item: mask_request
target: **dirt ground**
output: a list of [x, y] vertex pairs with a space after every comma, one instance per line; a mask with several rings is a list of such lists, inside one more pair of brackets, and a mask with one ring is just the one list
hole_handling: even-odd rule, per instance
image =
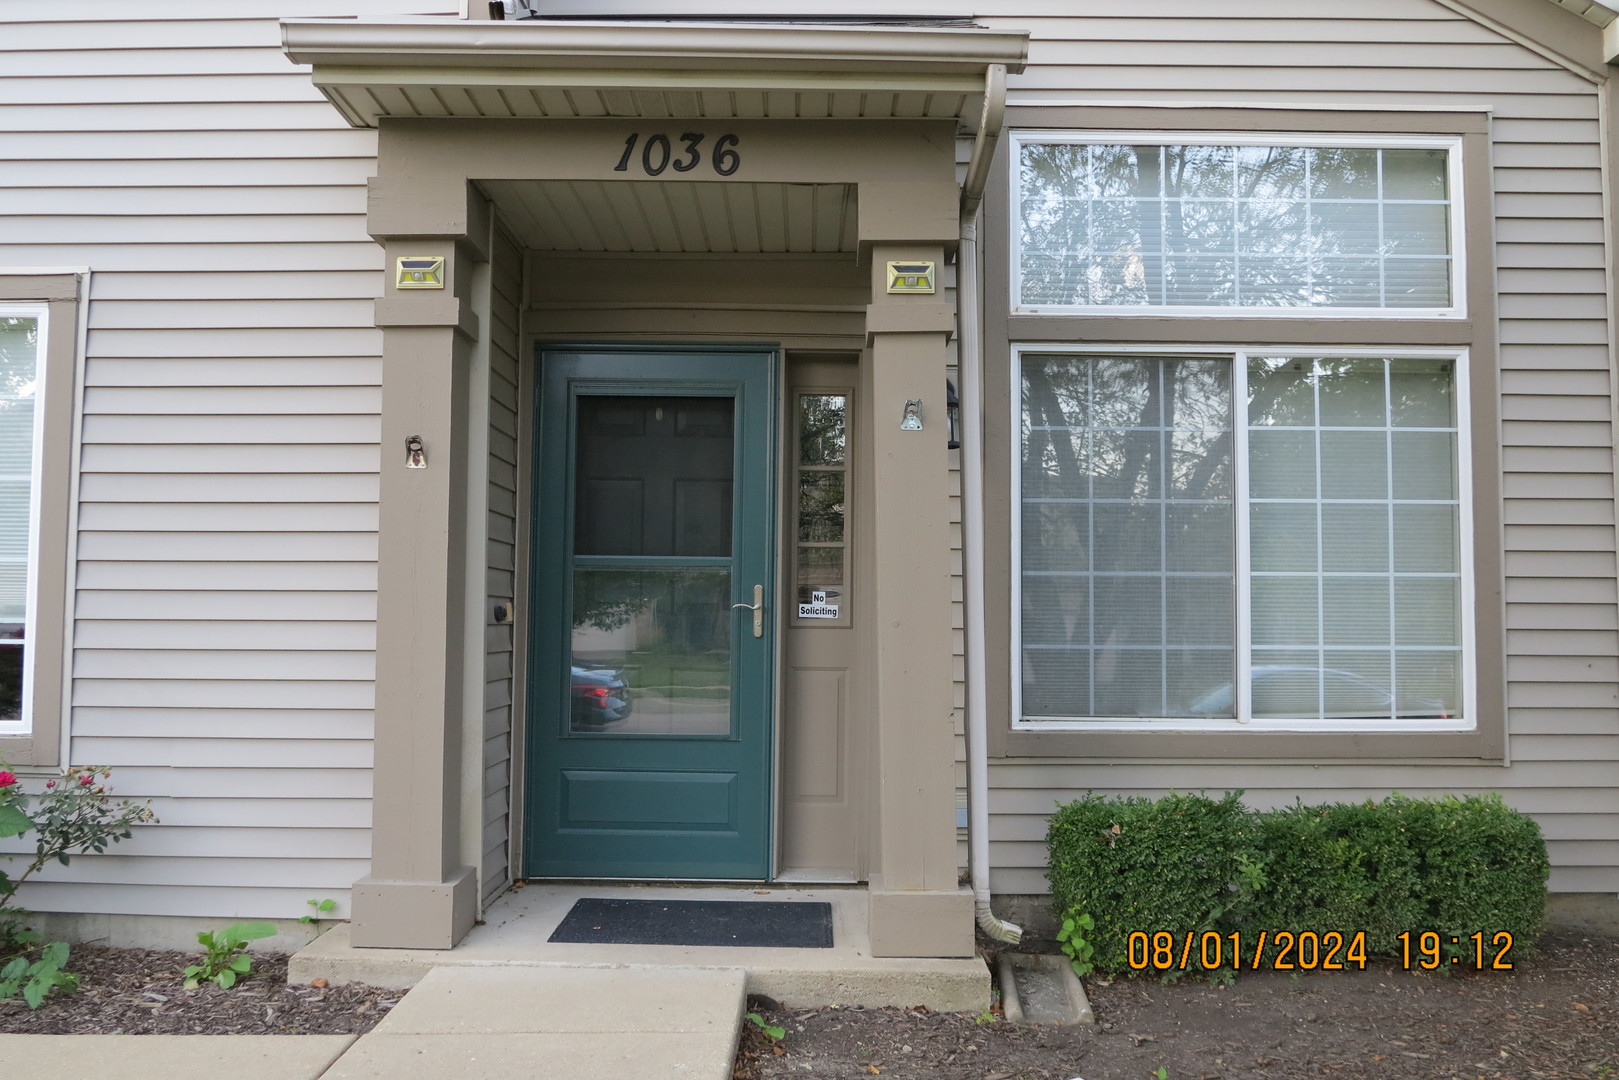
[[80, 976], [80, 991], [71, 997], [54, 994], [35, 1012], [17, 998], [0, 1001], [0, 1033], [51, 1034], [357, 1034], [371, 1030], [404, 992], [357, 985], [324, 988], [287, 985], [285, 956], [255, 955], [252, 975], [228, 991], [207, 982], [194, 990], [183, 989], [182, 968], [196, 962], [198, 954], [75, 945], [66, 969]]
[[1035, 1027], [964, 1015], [893, 1009], [769, 1009], [762, 1018], [787, 1032], [778, 1045], [748, 1023], [737, 1062], [736, 1080], [783, 1080], [790, 1077], [884, 1077], [935, 1080], [1230, 1080], [1332, 1077], [1341, 1080], [1542, 1080], [1619, 1080], [1619, 938], [1546, 935], [1536, 956], [1522, 960], [1514, 972], [1443, 976], [1407, 973], [1375, 960], [1365, 972], [1290, 975], [1245, 973], [1229, 988], [1194, 982], [1165, 984], [1153, 979], [1084, 980], [1099, 1022], [1095, 1027]]
[[[737, 1080], [784, 1080], [789, 1077], [884, 1077], [936, 1080], [1281, 1080], [1322, 1076], [1353, 1080], [1619, 1080], [1619, 938], [1548, 935], [1535, 956], [1522, 959], [1514, 972], [1442, 976], [1405, 973], [1377, 960], [1366, 973], [1242, 975], [1232, 987], [1138, 979], [1086, 980], [1099, 1023], [1093, 1028], [1012, 1025], [998, 1018], [894, 1009], [763, 1009], [766, 1021], [787, 1031], [778, 1045], [748, 1023], [737, 1061]], [[366, 1032], [393, 1006], [401, 992], [367, 987], [287, 986], [285, 958], [257, 956], [253, 976], [235, 988], [183, 990], [181, 971], [194, 954], [76, 946], [68, 968], [82, 975], [81, 993], [52, 998], [35, 1013], [16, 1000], [0, 1002], [0, 1033], [87, 1033], [313, 1034]]]

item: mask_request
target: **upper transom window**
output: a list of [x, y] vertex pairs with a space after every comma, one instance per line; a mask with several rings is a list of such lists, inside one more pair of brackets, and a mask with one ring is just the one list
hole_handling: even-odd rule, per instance
[[1354, 137], [1255, 139], [1232, 136], [1159, 136], [1114, 132], [1045, 132], [1014, 135], [1015, 259], [1013, 310], [1020, 313], [1161, 313], [1288, 316], [1330, 309], [1337, 315], [1460, 316], [1462, 241], [1458, 226], [1460, 141], [1443, 138]]

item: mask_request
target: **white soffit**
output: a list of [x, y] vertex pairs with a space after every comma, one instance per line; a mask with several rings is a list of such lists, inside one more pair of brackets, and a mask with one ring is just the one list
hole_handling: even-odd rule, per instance
[[529, 249], [568, 252], [696, 253], [749, 254], [776, 253], [851, 253], [857, 250], [855, 189], [851, 185], [666, 181], [507, 181], [480, 181], [480, 185], [497, 206], [503, 221]]
[[956, 118], [970, 131], [980, 118], [987, 70], [997, 64], [1019, 73], [1027, 57], [1028, 33], [969, 28], [774, 24], [509, 21], [384, 20], [283, 20], [285, 51], [294, 62], [313, 66], [313, 81], [355, 127], [375, 127], [384, 116], [496, 118], [666, 117], [819, 119], [836, 118]]
[[1566, 9], [1600, 27], [1607, 27], [1619, 17], [1619, 11], [1592, 0], [1550, 0], [1550, 2]]

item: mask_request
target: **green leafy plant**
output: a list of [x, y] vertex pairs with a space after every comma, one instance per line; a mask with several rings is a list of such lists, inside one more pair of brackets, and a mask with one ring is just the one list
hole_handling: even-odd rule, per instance
[[981, 1026], [996, 1023], [999, 1018], [993, 1011], [986, 1010], [975, 1016], [975, 1024]]
[[785, 1036], [786, 1032], [783, 1027], [768, 1024], [758, 1012], [748, 1012], [745, 1018], [752, 1023], [774, 1042], [782, 1040]]
[[1153, 1080], [1168, 1080], [1169, 1075], [1167, 1069], [1163, 1066], [1159, 1066], [1152, 1075]]
[[40, 949], [38, 959], [30, 959], [31, 946], [37, 942], [38, 935], [26, 931], [16, 935], [24, 951], [13, 957], [0, 969], [0, 1001], [20, 994], [30, 1010], [36, 1010], [54, 990], [69, 995], [78, 990], [78, 976], [62, 970], [69, 958], [69, 945], [64, 942], [53, 942]]
[[336, 907], [336, 901], [330, 898], [320, 900], [310, 899], [305, 902], [312, 910], [298, 918], [297, 922], [314, 928], [316, 938], [320, 935], [323, 929], [320, 925]]
[[1091, 973], [1095, 967], [1093, 960], [1095, 948], [1087, 935], [1095, 930], [1095, 921], [1090, 915], [1070, 908], [1057, 935], [1057, 940], [1062, 951], [1068, 958], [1076, 974], [1082, 976]]
[[0, 762], [0, 840], [34, 833], [35, 849], [31, 856], [26, 852], [6, 857], [29, 860], [16, 878], [0, 869], [0, 932], [12, 928], [5, 936], [15, 938], [15, 928], [21, 925], [21, 913], [11, 902], [22, 884], [52, 862], [68, 865], [73, 855], [104, 852], [109, 845], [131, 837], [134, 826], [156, 820], [148, 805], [110, 798], [108, 780], [112, 771], [101, 767], [73, 767], [60, 778], [46, 781], [41, 791], [29, 795], [15, 775]]
[[249, 942], [276, 935], [275, 925], [265, 922], [234, 923], [220, 932], [206, 931], [198, 933], [197, 940], [204, 946], [205, 954], [202, 963], [186, 967], [183, 972], [185, 989], [196, 988], [202, 981], [212, 981], [223, 988], [229, 988], [251, 971], [252, 961], [247, 951]]

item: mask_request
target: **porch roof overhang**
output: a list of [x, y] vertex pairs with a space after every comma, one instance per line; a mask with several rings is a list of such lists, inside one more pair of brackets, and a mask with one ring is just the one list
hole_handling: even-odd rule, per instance
[[312, 65], [314, 83], [354, 127], [377, 127], [383, 117], [568, 118], [956, 119], [963, 131], [977, 132], [995, 78], [1024, 70], [1029, 34], [972, 27], [916, 27], [754, 23], [459, 21], [420, 19], [282, 21], [285, 52], [296, 63]]

